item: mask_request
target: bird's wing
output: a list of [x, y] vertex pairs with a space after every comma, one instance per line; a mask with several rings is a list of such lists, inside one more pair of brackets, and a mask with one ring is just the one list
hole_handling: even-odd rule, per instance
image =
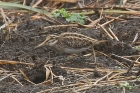
[[[61, 38], [59, 40], [63, 39], [65, 37], [65, 38], [70, 37], [71, 39], [72, 37], [76, 39], [79, 38], [82, 40], [90, 42], [89, 41], [92, 42], [92, 44], [96, 45], [96, 44], [100, 43], [99, 40], [96, 39], [93, 39], [94, 38], [89, 37], [82, 34], [79, 34], [79, 33], [70, 33], [70, 32], [62, 33], [62, 34], [61, 33], [59, 37]], [[78, 37], [76, 38], [76, 37]]]
[[67, 47], [78, 48], [91, 46], [92, 42], [88, 40], [85, 38], [81, 38], [74, 36], [64, 36], [66, 37], [59, 38], [59, 42], [66, 45]]
[[72, 36], [75, 37], [83, 38], [94, 39], [92, 38], [91, 38], [82, 34], [76, 33], [65, 32], [67, 33], [63, 33], [59, 36], [62, 37]]

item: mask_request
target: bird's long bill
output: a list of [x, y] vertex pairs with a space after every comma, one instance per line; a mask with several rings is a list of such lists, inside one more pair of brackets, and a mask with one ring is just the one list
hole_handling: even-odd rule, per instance
[[34, 48], [34, 49], [45, 46], [47, 42], [49, 39], [46, 39], [46, 40]]

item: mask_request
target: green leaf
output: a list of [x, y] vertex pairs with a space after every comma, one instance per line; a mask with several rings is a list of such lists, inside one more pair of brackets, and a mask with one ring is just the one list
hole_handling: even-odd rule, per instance
[[122, 87], [130, 89], [130, 90], [135, 88], [136, 85], [132, 86], [127, 82], [125, 83], [120, 85], [120, 87]]
[[139, 51], [140, 51], [140, 46], [135, 46], [135, 49]]
[[60, 13], [55, 13], [51, 16], [56, 18], [60, 16]]
[[18, 9], [18, 8], [30, 10], [36, 12], [47, 14], [48, 14], [48, 12], [44, 10], [35, 8], [28, 6], [20, 4], [13, 3], [7, 2], [0, 2], [0, 8], [13, 9], [13, 8]]
[[63, 8], [58, 11], [55, 11], [55, 13], [53, 13], [54, 17], [56, 17], [60, 16], [60, 15], [66, 19], [66, 21], [71, 22], [76, 22], [81, 24], [85, 24], [84, 18], [86, 17], [82, 14], [80, 13], [69, 13]]
[[66, 18], [66, 21], [69, 22], [71, 21], [71, 18]]
[[79, 20], [79, 22], [77, 23], [85, 24], [85, 21], [83, 20]]

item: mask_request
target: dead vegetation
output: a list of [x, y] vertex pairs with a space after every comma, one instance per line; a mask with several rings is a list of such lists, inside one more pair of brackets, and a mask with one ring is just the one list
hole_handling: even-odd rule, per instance
[[[11, 92], [18, 93], [81, 93], [128, 93], [134, 92], [135, 93], [139, 93], [140, 89], [140, 42], [139, 38], [140, 30], [139, 32], [140, 18], [140, 0], [79, 0], [37, 0], [22, 0], [15, 3], [10, 0], [1, 0], [4, 2], [0, 2], [0, 9], [1, 13], [0, 20], [0, 64], [0, 93], [7, 93]], [[99, 44], [94, 46], [98, 63], [97, 65], [94, 64], [94, 60], [91, 59], [91, 55], [92, 49], [81, 53], [81, 55], [72, 55], [59, 52], [48, 46], [37, 49], [34, 49], [37, 45], [44, 41], [46, 37], [52, 34], [59, 35], [65, 32], [74, 32], [82, 34], [87, 36], [93, 38], [100, 40], [107, 40], [107, 42]]]

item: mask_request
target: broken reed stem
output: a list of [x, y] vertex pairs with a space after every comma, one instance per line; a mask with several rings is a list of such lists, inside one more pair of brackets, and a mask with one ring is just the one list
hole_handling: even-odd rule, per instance
[[19, 70], [19, 71], [23, 76], [25, 79], [29, 80], [29, 79], [24, 72], [20, 69]]
[[100, 26], [104, 26], [108, 24], [121, 17], [123, 16], [121, 15], [111, 20], [106, 22], [107, 23], [105, 23]]
[[[79, 1], [77, 0], [59, 0], [59, 2], [64, 2], [71, 3], [75, 3]], [[58, 2], [58, 0], [51, 0], [49, 1], [54, 1]]]
[[[111, 20], [110, 21], [108, 21], [106, 23], [103, 24], [102, 25], [98, 24], [111, 39], [114, 39], [115, 38], [117, 41], [119, 41], [117, 37], [113, 32], [111, 29], [109, 29], [110, 33], [104, 28], [104, 26], [114, 21], [115, 19], [118, 19], [119, 17], [122, 17], [122, 15]], [[112, 33], [110, 34], [110, 33]], [[112, 34], [112, 35], [111, 34]]]
[[94, 56], [94, 59], [95, 63], [94, 61], [95, 65], [97, 63], [96, 54], [94, 49], [94, 45], [92, 43], [92, 59]]
[[138, 57], [140, 57], [140, 55], [132, 55], [130, 56], [123, 56], [121, 57], [127, 58]]
[[[76, 71], [85, 72], [93, 72], [95, 69], [88, 68], [80, 69], [82, 68], [77, 68], [63, 67], [62, 66], [60, 67], [68, 70], [74, 70], [76, 73]], [[112, 72], [110, 71], [117, 72], [126, 72], [128, 70], [122, 69], [105, 69], [107, 68], [103, 69], [98, 69], [100, 68], [96, 69], [96, 70], [100, 72]]]
[[79, 92], [90, 88], [96, 85], [98, 84], [96, 83], [98, 83], [102, 80], [109, 76], [109, 75], [113, 73], [114, 72], [111, 72], [101, 78], [99, 79], [91, 85], [87, 85], [87, 87], [85, 86], [82, 88], [77, 89], [76, 92]]
[[121, 73], [117, 73], [109, 77], [108, 80], [109, 81], [113, 78], [119, 75], [125, 73], [123, 72], [119, 72]]
[[111, 34], [114, 38], [115, 40], [119, 41], [119, 39], [118, 38], [110, 28], [108, 28]]
[[93, 85], [95, 85], [99, 82], [107, 77], [114, 72], [112, 70], [111, 72], [101, 78], [96, 81]]
[[8, 77], [12, 75], [12, 74], [13, 73], [9, 74], [8, 75], [1, 78], [0, 77], [0, 81], [1, 81]]
[[46, 66], [44, 66], [46, 69], [46, 79], [47, 81], [51, 72]]
[[4, 60], [0, 60], [0, 64], [18, 64], [29, 65], [33, 66], [35, 64], [31, 63], [20, 62], [14, 61]]
[[108, 32], [102, 25], [98, 24], [108, 36], [112, 39], [114, 39]]
[[20, 82], [19, 83], [19, 79], [18, 81], [13, 75], [11, 77], [18, 83], [22, 86], [24, 85]]
[[114, 56], [118, 58], [120, 58], [127, 61], [138, 64], [140, 64], [140, 62], [131, 60], [123, 57], [121, 56], [117, 56], [119, 55], [112, 54], [112, 56]]
[[114, 17], [110, 16], [109, 17], [108, 15], [104, 17], [110, 19], [115, 19], [121, 21], [125, 21], [125, 19], [119, 18]]
[[41, 33], [47, 33], [49, 31], [47, 31], [49, 28], [53, 29], [66, 27], [78, 27], [80, 25], [76, 24], [70, 24], [66, 25], [57, 25], [44, 27], [44, 30], [47, 30]]
[[[120, 62], [114, 59], [115, 62], [123, 68], [129, 68]], [[97, 52], [109, 58], [110, 58], [108, 55], [102, 52], [96, 50]], [[87, 54], [87, 56], [88, 56], [88, 55]]]
[[75, 83], [77, 84], [72, 84], [64, 86], [56, 87], [49, 89], [43, 90], [39, 92], [36, 93], [44, 93], [50, 91], [52, 91], [56, 89], [59, 90], [57, 89], [64, 88], [62, 89], [66, 88], [76, 86], [74, 87], [79, 86], [85, 85], [85, 83]]
[[[119, 78], [111, 80], [107, 79], [109, 80], [107, 81], [103, 80], [105, 81], [100, 81], [104, 79], [113, 73], [114, 72], [111, 72], [109, 73], [103, 77], [99, 79], [95, 82], [91, 82], [92, 84], [79, 83], [67, 85], [65, 86], [56, 87], [49, 89], [43, 90], [39, 92], [36, 93], [42, 93], [50, 91], [60, 91], [58, 90], [63, 91], [64, 91], [68, 89], [71, 90], [73, 90], [73, 92], [80, 93], [78, 92], [86, 90], [95, 86], [97, 86], [101, 87], [105, 85], [108, 85], [108, 81], [111, 86], [112, 85], [115, 85], [117, 83], [121, 84], [119, 83], [124, 83], [129, 79], [133, 79], [131, 78], [135, 79], [137, 77], [134, 76], [125, 78], [125, 76], [122, 76], [119, 80]], [[124, 81], [120, 81], [120, 79], [122, 80]], [[91, 81], [93, 80], [88, 79]], [[99, 83], [100, 82], [100, 84], [96, 84]], [[74, 86], [74, 89], [73, 88]]]

